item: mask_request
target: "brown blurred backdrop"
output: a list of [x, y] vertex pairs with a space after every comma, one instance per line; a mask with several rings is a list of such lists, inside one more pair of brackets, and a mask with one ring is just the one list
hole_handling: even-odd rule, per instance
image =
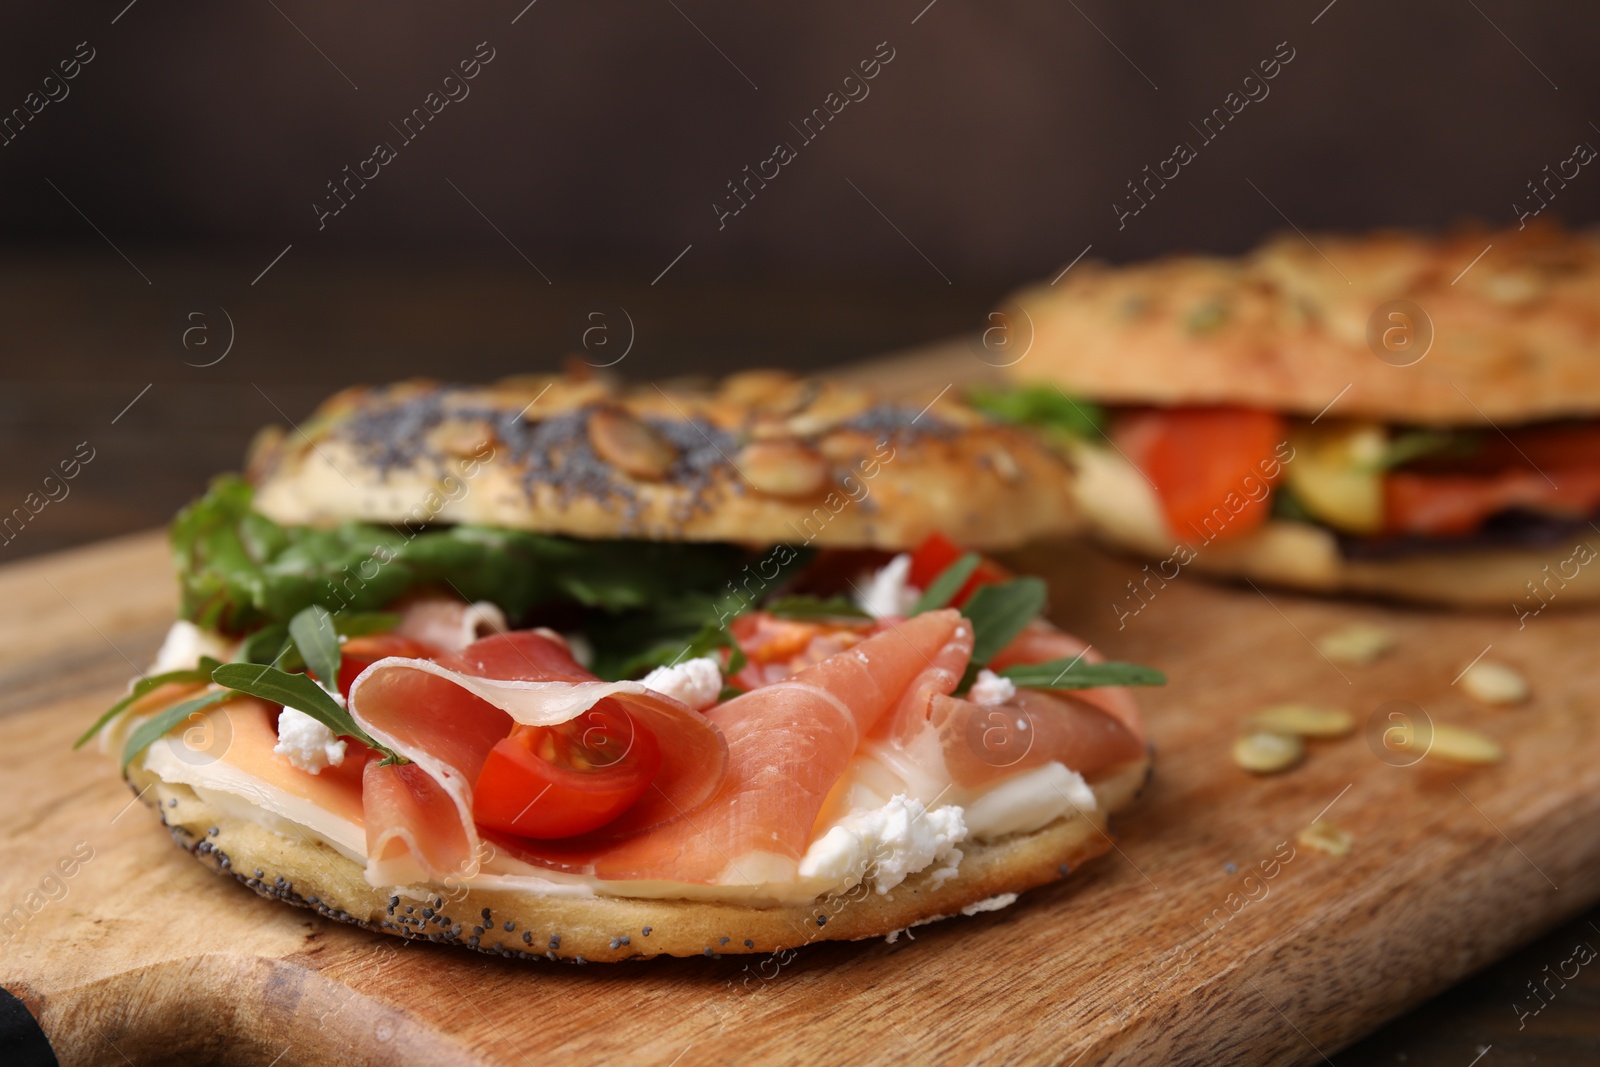
[[[73, 505], [43, 516], [4, 551], [12, 558], [158, 522], [240, 454], [254, 426], [303, 416], [319, 396], [345, 383], [423, 373], [470, 380], [552, 365], [588, 340], [594, 363], [628, 350], [617, 371], [636, 376], [719, 371], [763, 362], [814, 368], [971, 330], [1006, 289], [1088, 255], [1120, 261], [1180, 249], [1238, 252], [1272, 229], [1511, 222], [1526, 185], [1600, 131], [1590, 123], [1600, 77], [1590, 56], [1600, 16], [1593, 6], [1438, 0], [1395, 7], [1357, 0], [1209, 5], [971, 2], [754, 6], [715, 2], [320, 5], [262, 0], [227, 6], [112, 0], [92, 5], [37, 5], [5, 13], [0, 57], [0, 495], [19, 500], [57, 459], [88, 438], [98, 456]], [[1579, 174], [1548, 210], [1585, 224], [1600, 210], [1600, 175]], [[1128, 184], [1161, 166], [1181, 140], [1197, 154], [1135, 215]]]

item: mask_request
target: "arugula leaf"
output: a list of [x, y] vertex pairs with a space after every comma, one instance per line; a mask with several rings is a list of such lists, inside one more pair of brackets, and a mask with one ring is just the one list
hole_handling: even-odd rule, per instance
[[746, 666], [747, 658], [727, 627], [723, 626], [709, 626], [702, 630], [690, 644], [689, 659], [708, 655], [720, 648], [727, 648], [729, 652], [724, 674], [736, 674]]
[[945, 607], [963, 587], [981, 563], [980, 554], [968, 552], [949, 564], [934, 580], [922, 594], [912, 609], [912, 616]]
[[1047, 588], [1043, 580], [1035, 577], [1023, 577], [996, 584], [980, 586], [960, 610], [973, 625], [974, 637], [973, 653], [965, 672], [955, 691], [957, 695], [965, 694], [975, 681], [979, 671], [1008, 644], [1042, 611], [1047, 595]]
[[1023, 688], [1068, 690], [1113, 686], [1133, 686], [1164, 685], [1167, 679], [1162, 672], [1136, 664], [1117, 661], [1090, 663], [1080, 658], [1059, 659], [1037, 664], [1011, 666], [996, 673]]
[[[306, 665], [303, 658], [290, 638], [288, 625], [274, 622], [254, 631], [245, 638], [235, 655], [234, 662], [269, 664], [288, 671], [297, 670]], [[391, 631], [400, 624], [399, 614], [384, 612], [342, 612], [331, 616], [335, 632], [342, 637], [353, 637]]]
[[288, 623], [288, 631], [301, 658], [324, 690], [331, 694], [338, 692], [338, 680], [342, 657], [332, 615], [320, 605], [313, 604], [296, 614]]
[[122, 754], [121, 769], [125, 772], [131, 761], [152, 744], [193, 714], [232, 698], [234, 694], [227, 689], [207, 693], [169, 708], [136, 727], [127, 740]]
[[221, 664], [212, 657], [202, 655], [198, 668], [176, 670], [143, 677], [133, 685], [128, 695], [117, 702], [97, 719], [73, 744], [73, 750], [79, 749], [140, 698], [163, 685], [176, 683], [199, 684], [209, 682], [212, 670]]
[[1091, 437], [1101, 433], [1107, 422], [1106, 412], [1101, 406], [1087, 400], [1069, 397], [1054, 386], [1040, 385], [1026, 385], [1006, 388], [972, 388], [966, 397], [972, 406], [1003, 422], [1054, 431], [1073, 438]]
[[777, 617], [804, 620], [824, 618], [871, 618], [868, 614], [848, 598], [840, 595], [824, 598], [806, 595], [789, 595], [775, 598], [764, 605], [764, 610]]
[[979, 587], [960, 611], [971, 621], [974, 632], [974, 646], [970, 663], [973, 671], [984, 666], [1019, 634], [1043, 609], [1047, 596], [1045, 581], [1036, 577], [1020, 577], [1005, 582]]
[[290, 673], [268, 666], [235, 663], [221, 665], [213, 672], [212, 681], [229, 689], [301, 711], [320, 722], [336, 734], [357, 739], [396, 763], [404, 759], [376, 741], [355, 722], [348, 711], [307, 675]]

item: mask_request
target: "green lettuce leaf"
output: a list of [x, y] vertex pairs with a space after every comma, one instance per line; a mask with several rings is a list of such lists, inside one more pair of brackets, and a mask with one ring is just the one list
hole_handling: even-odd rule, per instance
[[[691, 626], [678, 628], [689, 635], [716, 612], [712, 604], [747, 556], [739, 546], [618, 540], [585, 540], [466, 524], [421, 530], [350, 522], [329, 529], [280, 525], [251, 510], [253, 488], [236, 477], [217, 478], [207, 495], [180, 511], [171, 529], [172, 551], [180, 579], [182, 616], [203, 627], [236, 634], [284, 623], [315, 603], [336, 618], [377, 612], [413, 589], [438, 588], [472, 600], [493, 600], [515, 621], [536, 607], [567, 605], [576, 612], [653, 614], [670, 604], [669, 613], [683, 614], [679, 602], [693, 598], [705, 606]], [[282, 650], [287, 633], [274, 632], [251, 640], [244, 658], [272, 662]]]

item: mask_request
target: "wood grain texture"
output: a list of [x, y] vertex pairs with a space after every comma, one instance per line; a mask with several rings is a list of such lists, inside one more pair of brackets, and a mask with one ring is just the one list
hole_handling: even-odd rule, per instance
[[[932, 925], [896, 941], [810, 947], [790, 961], [726, 959], [583, 967], [524, 964], [378, 937], [261, 899], [205, 870], [176, 848], [98, 753], [68, 751], [72, 736], [116, 694], [132, 662], [146, 662], [171, 616], [174, 594], [161, 540], [151, 533], [0, 570], [1, 775], [6, 784], [0, 905], [29, 913], [0, 936], [0, 981], [33, 1009], [66, 1064], [204, 1062], [505, 1064], [609, 1060], [662, 1064], [835, 1062], [846, 1039], [852, 1059], [870, 1063], [1316, 1062], [1379, 1023], [1584, 907], [1600, 893], [1600, 737], [1595, 712], [1600, 615], [1547, 612], [1519, 633], [1507, 616], [1447, 616], [1254, 593], [1180, 577], [1118, 631], [1111, 606], [1135, 568], [1074, 546], [1040, 546], [1014, 561], [1051, 578], [1055, 619], [1095, 638], [1108, 654], [1160, 665], [1172, 685], [1145, 698], [1159, 771], [1143, 801], [1118, 822], [1119, 850], [1001, 912]], [[1249, 778], [1228, 759], [1237, 724], [1262, 704], [1291, 698], [1342, 704], [1362, 718], [1388, 699], [1412, 700], [1438, 720], [1470, 725], [1500, 739], [1510, 756], [1502, 766], [1466, 770], [1429, 758], [1410, 768], [1381, 762], [1360, 736], [1316, 744], [1304, 767], [1273, 779]], [[1489, 642], [1496, 657], [1519, 665], [1536, 682], [1532, 701], [1513, 710], [1474, 709], [1450, 680]], [[1333, 668], [1306, 640], [1356, 619], [1382, 622], [1400, 636], [1398, 651], [1366, 668]], [[1338, 860], [1299, 846], [1271, 879], [1243, 880], [1331, 803], [1327, 818], [1354, 835], [1354, 852]], [[94, 853], [65, 879], [56, 866], [76, 848]]]

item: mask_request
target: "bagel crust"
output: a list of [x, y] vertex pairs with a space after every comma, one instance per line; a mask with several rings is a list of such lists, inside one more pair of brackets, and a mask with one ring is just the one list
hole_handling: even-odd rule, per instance
[[350, 520], [417, 525], [438, 522], [470, 523], [580, 537], [909, 549], [936, 530], [973, 549], [1001, 548], [1075, 528], [1070, 467], [1023, 432], [993, 422], [946, 393], [890, 399], [857, 385], [752, 371], [707, 387], [629, 387], [601, 378], [517, 378], [482, 387], [448, 386], [423, 380], [339, 392], [294, 432], [267, 430], [255, 442], [248, 465], [258, 511], [283, 524], [324, 524]]
[[[1007, 310], [1033, 327], [1033, 345], [1008, 372], [1019, 380], [1050, 380], [1068, 392], [1110, 404], [1237, 405], [1315, 416], [1337, 400], [1334, 414], [1403, 424], [1502, 425], [1600, 414], [1600, 373], [1596, 373], [1595, 347], [1600, 338], [1600, 232], [1573, 234], [1535, 223], [1521, 230], [1465, 228], [1440, 237], [1392, 230], [1352, 236], [1283, 234], [1239, 258], [1180, 256], [1118, 268], [1081, 263], [1056, 285], [1037, 285], [1008, 300]], [[1407, 300], [1424, 314], [1390, 318], [1384, 304]]]
[[854, 940], [882, 936], [961, 912], [991, 910], [1011, 902], [1005, 897], [1063, 877], [1078, 865], [1111, 849], [1107, 815], [1131, 802], [1149, 777], [1148, 757], [1122, 767], [1093, 785], [1097, 810], [1060, 818], [1040, 829], [983, 844], [963, 843], [959, 873], [937, 884], [930, 869], [912, 875], [885, 895], [865, 885], [800, 906], [757, 907], [704, 901], [558, 896], [461, 886], [378, 889], [364, 881], [362, 866], [324, 843], [284, 834], [218, 808], [187, 786], [156, 779], [138, 761], [129, 768], [129, 783], [158, 813], [177, 844], [218, 873], [230, 875], [260, 895], [318, 911], [322, 916], [394, 936], [460, 945], [485, 953], [524, 959], [543, 958], [581, 963], [643, 958], [777, 952], [824, 940]]
[[1417, 552], [1377, 559], [1349, 559], [1340, 554], [1335, 536], [1325, 528], [1305, 523], [1276, 520], [1249, 534], [1202, 548], [1194, 559], [1194, 568], [1223, 577], [1246, 578], [1310, 592], [1359, 594], [1383, 599], [1455, 607], [1508, 609], [1518, 614], [1538, 613], [1548, 600], [1568, 607], [1600, 601], [1600, 571], [1573, 566], [1568, 576], [1555, 569], [1575, 553], [1571, 545], [1540, 549], [1518, 548], [1447, 549]]

